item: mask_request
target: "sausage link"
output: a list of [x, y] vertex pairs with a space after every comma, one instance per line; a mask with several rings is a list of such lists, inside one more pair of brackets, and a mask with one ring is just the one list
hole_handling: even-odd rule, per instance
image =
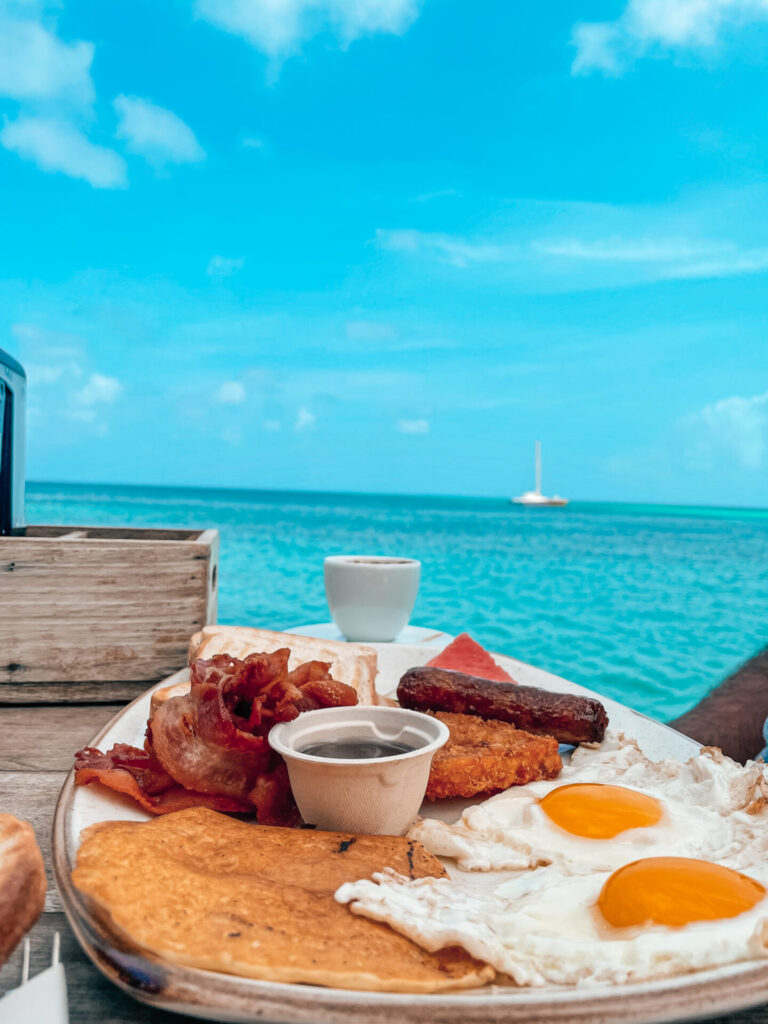
[[401, 706], [415, 710], [463, 713], [508, 722], [528, 732], [553, 736], [562, 743], [602, 742], [608, 722], [606, 709], [597, 699], [571, 694], [555, 693], [535, 687], [503, 682], [490, 681], [450, 670], [426, 666], [409, 669], [402, 677], [398, 686], [397, 695]]

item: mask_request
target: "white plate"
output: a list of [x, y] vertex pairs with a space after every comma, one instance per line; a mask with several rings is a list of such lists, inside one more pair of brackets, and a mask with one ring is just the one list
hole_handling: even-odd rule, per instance
[[[359, 1024], [362, 1017], [369, 1024], [500, 1024], [512, 1021], [533, 1024], [620, 1024], [677, 1021], [732, 1011], [768, 1001], [768, 963], [755, 961], [654, 982], [585, 989], [554, 987], [537, 989], [491, 986], [459, 993], [425, 996], [360, 992], [258, 981], [173, 965], [121, 943], [96, 918], [69, 879], [83, 827], [104, 820], [146, 820], [149, 816], [132, 801], [100, 786], [75, 787], [71, 772], [59, 798], [54, 822], [53, 849], [56, 878], [71, 925], [87, 954], [107, 977], [145, 1003], [206, 1019], [237, 1022], [268, 1021], [286, 1024]], [[698, 745], [673, 730], [614, 701], [601, 698], [608, 712], [611, 728], [636, 738], [649, 758], [673, 757], [684, 760], [698, 752]], [[372, 644], [379, 652], [378, 692], [391, 696], [404, 670], [427, 662], [436, 653], [434, 645]], [[142, 747], [152, 692], [166, 682], [150, 690], [120, 712], [90, 744], [106, 750], [118, 741]], [[555, 691], [599, 696], [583, 687], [510, 658], [497, 655], [497, 660], [518, 682]]]

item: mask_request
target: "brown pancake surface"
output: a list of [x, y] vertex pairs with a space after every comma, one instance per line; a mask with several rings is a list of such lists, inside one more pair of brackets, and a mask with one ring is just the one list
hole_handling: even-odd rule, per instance
[[307, 983], [341, 988], [401, 992], [435, 992], [484, 984], [493, 978], [494, 971], [455, 946], [430, 954], [386, 925], [354, 915], [334, 900], [334, 892], [345, 882], [366, 878], [388, 866], [410, 878], [444, 876], [443, 866], [418, 843], [401, 837], [365, 836], [254, 825], [204, 808], [192, 808], [146, 822], [103, 822], [85, 830], [72, 877], [75, 885], [93, 901], [101, 916], [121, 935], [162, 958], [179, 964], [264, 980]]

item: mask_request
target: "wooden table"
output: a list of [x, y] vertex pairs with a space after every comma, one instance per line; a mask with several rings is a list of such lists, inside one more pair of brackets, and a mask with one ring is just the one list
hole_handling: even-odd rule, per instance
[[[63, 913], [59, 896], [50, 873], [50, 837], [54, 805], [66, 775], [72, 765], [73, 753], [88, 742], [120, 708], [119, 704], [0, 706], [0, 811], [11, 813], [32, 823], [45, 856], [49, 875], [49, 886], [44, 914], [32, 931], [32, 975], [49, 964], [54, 931], [61, 932], [61, 956], [67, 972], [71, 1024], [191, 1024], [193, 1018], [174, 1015], [142, 1005], [120, 991], [103, 977], [80, 950]], [[715, 1024], [768, 1024], [767, 1004], [759, 1008], [718, 1018]], [[19, 983], [21, 970], [20, 947], [0, 972], [0, 994]]]

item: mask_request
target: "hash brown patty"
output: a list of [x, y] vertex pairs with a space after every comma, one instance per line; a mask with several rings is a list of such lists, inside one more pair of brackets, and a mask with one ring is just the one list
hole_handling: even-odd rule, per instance
[[426, 794], [428, 801], [452, 797], [466, 797], [503, 790], [512, 786], [557, 777], [562, 767], [558, 742], [553, 737], [531, 734], [504, 722], [484, 719], [477, 716], [437, 711], [434, 716], [448, 726], [451, 735], [445, 746], [436, 752], [433, 758]]

